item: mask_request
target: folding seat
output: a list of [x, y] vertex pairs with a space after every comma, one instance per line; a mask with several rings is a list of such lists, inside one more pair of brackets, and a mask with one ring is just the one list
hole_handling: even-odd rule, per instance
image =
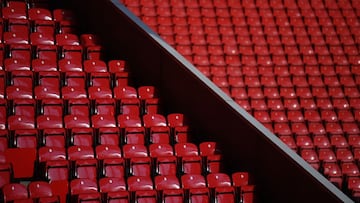
[[151, 160], [149, 156], [148, 158], [148, 152], [146, 146], [139, 144], [125, 144], [123, 147], [123, 152], [124, 158], [126, 158], [128, 162], [129, 170], [129, 175], [136, 176], [150, 176], [151, 174]]
[[259, 87], [248, 87], [247, 90], [247, 95], [252, 99], [263, 99], [264, 97], [264, 95], [262, 89]]
[[39, 59], [33, 59], [31, 62], [32, 71], [37, 72], [53, 71], [57, 71], [57, 65], [56, 61], [47, 60]]
[[156, 190], [160, 191], [161, 195], [161, 200], [164, 202], [183, 202], [184, 200], [184, 192], [181, 188], [180, 183], [176, 176], [170, 175], [166, 175], [168, 176], [155, 176], [154, 182], [155, 188]]
[[[103, 177], [112, 177], [123, 178], [126, 174], [125, 160], [124, 159], [120, 157], [122, 152], [118, 152], [120, 151], [115, 149], [113, 150], [109, 149], [105, 151], [113, 151], [113, 153], [102, 153], [105, 155], [102, 157], [96, 157], [101, 160], [100, 161], [100, 166], [99, 170], [101, 171], [100, 174]], [[106, 145], [105, 148], [118, 148], [117, 146], [111, 147], [110, 145]], [[103, 148], [105, 147], [100, 147]]]
[[312, 140], [310, 136], [308, 135], [303, 134], [299, 134], [297, 135], [296, 136], [296, 142], [297, 146], [301, 148], [302, 149], [310, 149], [314, 148], [314, 145]]
[[5, 71], [10, 71], [8, 72], [17, 71], [29, 71], [31, 69], [30, 66], [30, 60], [28, 61], [24, 59], [23, 59], [8, 58], [4, 60], [4, 66]]
[[43, 45], [54, 45], [55, 43], [55, 41], [52, 33], [45, 33], [35, 32], [30, 34], [30, 44], [35, 46], [40, 44]]
[[[32, 32], [37, 33], [41, 33], [47, 35], [45, 36], [54, 35], [55, 31], [55, 23], [54, 21], [46, 20], [32, 20], [31, 26], [32, 30]], [[56, 41], [54, 40], [56, 39], [52, 38], [52, 42]]]
[[31, 129], [26, 130], [22, 130], [16, 129], [13, 135], [14, 147], [21, 148], [37, 148], [37, 143], [38, 134], [37, 130], [29, 130]]
[[319, 160], [325, 163], [334, 162], [338, 161], [337, 160], [337, 157], [334, 152], [331, 148], [321, 148], [317, 150], [319, 151], [318, 152]]
[[99, 192], [98, 191], [98, 185], [96, 180], [84, 178], [77, 178], [79, 179], [74, 179], [70, 181], [70, 197], [72, 202], [82, 202], [89, 201], [99, 203], [101, 202], [101, 196]]
[[93, 100], [96, 99], [109, 99], [113, 98], [112, 91], [109, 87], [92, 86], [88, 88], [89, 99]]
[[111, 81], [110, 74], [107, 72], [91, 72], [90, 74], [89, 72], [89, 77], [88, 81], [90, 86], [93, 87], [110, 88], [111, 86]]
[[2, 187], [3, 199], [4, 202], [16, 202], [21, 200], [21, 202], [31, 202], [26, 200], [28, 200], [28, 191], [25, 185], [24, 185], [20, 183], [9, 183], [7, 184], [6, 184]]
[[189, 191], [188, 194], [188, 198], [189, 198], [191, 202], [210, 202], [210, 197], [209, 190], [207, 186], [205, 178], [201, 175], [195, 174], [186, 174], [181, 176], [182, 188]]
[[360, 138], [359, 134], [350, 134], [352, 135], [348, 135], [348, 144], [351, 145], [349, 146], [353, 148], [354, 158], [358, 158], [356, 156], [356, 150], [354, 150], [360, 147]]
[[97, 142], [98, 144], [107, 145], [119, 145], [120, 143], [120, 129], [116, 127], [102, 127], [97, 129]]
[[[320, 77], [320, 72], [319, 75], [314, 75], [315, 74], [315, 70], [314, 72], [309, 70], [310, 71], [305, 71], [308, 72], [313, 72], [313, 75], [314, 76], [308, 76], [308, 81], [309, 85], [313, 86], [313, 88], [320, 88], [324, 87], [324, 84], [321, 75]], [[309, 66], [305, 67], [308, 68], [309, 68]], [[317, 71], [316, 72], [317, 74]]]
[[339, 148], [337, 149], [336, 150], [336, 156], [339, 161], [344, 162], [352, 162], [354, 161], [354, 157], [351, 151], [351, 150], [344, 148]]
[[255, 118], [256, 119], [260, 122], [263, 123], [270, 123], [272, 121], [268, 112], [266, 111], [255, 111], [254, 110], [253, 115]]
[[235, 172], [231, 174], [232, 184], [235, 188], [237, 195], [237, 200], [235, 201], [252, 202], [254, 201], [254, 185], [249, 184], [250, 174], [247, 172]]
[[309, 110], [304, 111], [304, 117], [306, 121], [311, 122], [321, 122], [321, 120], [322, 120], [318, 111], [316, 110], [309, 109]]
[[137, 115], [130, 114], [126, 115], [122, 114], [120, 116], [119, 114], [117, 118], [118, 124], [118, 125], [120, 128], [131, 127], [142, 127], [142, 123], [140, 117]]
[[180, 172], [184, 174], [201, 174], [202, 172], [202, 161], [200, 155], [199, 157], [198, 147], [195, 145], [191, 143], [178, 143], [174, 145], [175, 152], [175, 156], [177, 156], [181, 165], [181, 170]]
[[337, 187], [341, 187], [343, 180], [343, 175], [341, 170], [338, 164], [333, 162], [326, 162], [324, 163], [323, 164], [322, 169], [325, 176], [326, 177], [330, 180], [329, 181], [336, 185]]
[[90, 121], [88, 116], [78, 115], [66, 115], [64, 118], [64, 124], [65, 128], [85, 128], [83, 127], [88, 128], [90, 127]]
[[352, 87], [356, 85], [355, 81], [354, 80], [352, 75], [340, 75], [339, 80], [341, 85], [342, 85], [346, 87]]
[[29, 44], [29, 38], [27, 33], [19, 32], [4, 32], [3, 35], [3, 39], [4, 43], [9, 44]]
[[94, 143], [94, 137], [95, 139], [94, 133], [92, 128], [78, 126], [71, 129], [69, 129], [68, 138], [68, 144], [78, 146], [92, 146]]
[[296, 123], [291, 123], [291, 128], [292, 132], [296, 135], [307, 135], [309, 134], [308, 129], [305, 123], [303, 122], [300, 122]]
[[330, 139], [331, 145], [337, 148], [347, 148], [349, 146], [347, 141], [345, 137], [346, 136], [344, 136], [340, 134], [332, 134], [334, 135], [330, 135]]
[[328, 98], [317, 98], [316, 100], [316, 104], [319, 109], [331, 109], [329, 110], [333, 109], [333, 106], [330, 99]]
[[252, 109], [256, 111], [264, 111], [268, 110], [268, 108], [265, 102], [265, 100], [259, 99], [253, 99], [249, 102], [251, 102], [250, 104]]
[[355, 120], [355, 119], [351, 111], [347, 109], [341, 109], [337, 110], [337, 116], [340, 121], [345, 122], [354, 122]]
[[342, 126], [344, 133], [351, 134], [358, 134], [360, 131], [358, 125], [354, 122], [342, 122]]
[[314, 146], [320, 149], [324, 148], [328, 148], [332, 145], [330, 145], [330, 141], [326, 135], [324, 134], [315, 134], [313, 137], [313, 142]]
[[63, 34], [57, 34], [55, 35], [56, 45], [60, 46], [71, 45], [80, 45], [80, 42], [78, 36], [74, 34], [65, 33]]
[[340, 83], [336, 75], [334, 74], [336, 74], [335, 71], [333, 76], [332, 76], [325, 74], [323, 74], [327, 77], [324, 77], [324, 84], [331, 87], [339, 87], [340, 85]]
[[142, 127], [134, 127], [136, 126], [130, 127], [122, 126], [122, 140], [124, 143], [125, 144], [137, 144], [144, 145], [147, 140], [147, 138], [145, 138], [145, 129]]
[[90, 34], [86, 33], [87, 34], [81, 34], [80, 37], [80, 44], [85, 47], [100, 45], [99, 44], [100, 39], [95, 35], [94, 34]]
[[275, 133], [279, 136], [291, 135], [292, 133], [288, 123], [284, 122], [274, 122], [274, 133]]
[[313, 149], [302, 149], [300, 153], [302, 158], [306, 161], [314, 168], [317, 170], [321, 167], [320, 166], [318, 156], [315, 150]]
[[348, 181], [347, 182], [347, 188], [354, 199], [358, 200], [359, 196], [359, 193], [360, 181], [359, 177], [350, 177]]
[[336, 115], [335, 111], [331, 110], [321, 110], [320, 112], [322, 120], [324, 120], [326, 122], [334, 122], [338, 121], [337, 115]]
[[81, 87], [77, 87], [65, 86], [61, 88], [61, 91], [62, 99], [67, 99], [65, 100], [72, 99], [85, 99], [87, 98], [87, 94], [85, 89]]
[[221, 171], [221, 162], [222, 158], [221, 155], [216, 147], [216, 143], [214, 142], [202, 142], [201, 144], [200, 142], [199, 148], [200, 156], [202, 156], [205, 164], [204, 165], [204, 171], [208, 173], [217, 173]]
[[357, 87], [344, 87], [344, 93], [346, 97], [351, 98], [356, 98], [360, 97], [360, 95], [359, 91]]
[[53, 45], [47, 45], [39, 44], [35, 46], [35, 56], [37, 59], [48, 60], [54, 62], [58, 61], [57, 60], [57, 46]]
[[297, 152], [297, 146], [294, 139], [291, 135], [278, 135], [280, 140], [285, 144], [291, 149], [296, 152]]
[[127, 179], [128, 190], [134, 194], [133, 198], [135, 202], [143, 203], [147, 202], [148, 203], [156, 203], [157, 201], [157, 195], [156, 190], [154, 190], [153, 182], [149, 176], [143, 176], [145, 177], [139, 176], [132, 176]]
[[[15, 6], [7, 6], [2, 8], [2, 17], [6, 19], [11, 19], [9, 18], [18, 19], [27, 19], [27, 12], [26, 7], [22, 6], [21, 7]], [[19, 4], [21, 4], [21, 2], [16, 2]]]
[[80, 61], [68, 59], [61, 59], [58, 61], [58, 65], [59, 71], [64, 72], [81, 72], [83, 71], [82, 62]]
[[32, 99], [33, 97], [33, 95], [32, 90], [26, 87], [18, 86], [8, 86], [6, 89], [6, 98], [9, 99]]
[[349, 177], [358, 176], [359, 176], [359, 169], [357, 165], [353, 162], [344, 162], [340, 164], [341, 170], [343, 174]]
[[321, 135], [326, 134], [326, 130], [324, 126], [321, 122], [308, 122], [308, 128], [310, 133], [314, 135]]
[[126, 189], [126, 184], [124, 179], [123, 178], [110, 177], [106, 177], [99, 179], [99, 192], [105, 194], [105, 198], [104, 196], [106, 202], [121, 202], [119, 203], [126, 202], [130, 202], [130, 197], [129, 193]]
[[85, 88], [86, 86], [86, 80], [87, 82], [86, 76], [84, 72], [64, 72], [63, 75], [64, 79], [63, 84], [64, 82], [64, 86], [73, 87]]
[[[60, 58], [58, 59], [67, 59], [76, 62], [82, 62], [83, 58], [83, 48], [79, 45], [62, 45], [60, 48]], [[59, 44], [58, 46], [60, 46]]]
[[54, 202], [59, 201], [59, 197], [53, 193], [53, 190], [51, 186], [48, 182], [44, 181], [33, 181], [29, 183], [28, 187], [29, 197], [34, 200], [36, 201], [45, 202]]

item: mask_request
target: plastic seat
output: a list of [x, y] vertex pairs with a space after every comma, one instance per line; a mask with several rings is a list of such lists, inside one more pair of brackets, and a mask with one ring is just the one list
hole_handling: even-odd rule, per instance
[[98, 185], [96, 180], [89, 179], [83, 178], [79, 178], [81, 179], [74, 179], [70, 181], [70, 193], [72, 201], [82, 202], [83, 201], [87, 201], [96, 202], [100, 203], [101, 201], [100, 193], [98, 191]]
[[54, 45], [55, 43], [55, 41], [52, 33], [45, 33], [35, 32], [30, 34], [30, 44], [33, 45], [40, 45], [38, 44], [45, 45]]
[[321, 122], [309, 122], [308, 125], [309, 132], [313, 134], [314, 135], [322, 135], [326, 133], [326, 130], [324, 126]]
[[89, 99], [106, 99], [113, 98], [112, 91], [110, 88], [106, 87], [94, 86], [92, 86], [88, 88]]
[[331, 148], [322, 148], [318, 150], [318, 152], [319, 160], [325, 163], [334, 162], [338, 161], [337, 160], [337, 158], [334, 152]]
[[8, 58], [4, 60], [4, 65], [5, 71], [10, 71], [8, 72], [17, 71], [26, 71], [24, 72], [30, 71], [30, 60], [20, 59], [12, 58]]
[[2, 17], [6, 19], [11, 19], [9, 18], [18, 19], [27, 19], [26, 7], [20, 7], [14, 6], [16, 7], [7, 6], [2, 8]]
[[210, 197], [209, 190], [207, 186], [205, 178], [201, 175], [191, 174], [186, 174], [181, 176], [181, 178], [182, 188], [190, 190], [189, 191], [188, 198], [193, 202], [201, 202], [206, 203], [204, 202], [209, 202]]
[[110, 202], [116, 201], [119, 202], [129, 202], [130, 200], [130, 195], [128, 191], [126, 191], [126, 184], [124, 179], [122, 178], [105, 177], [100, 179], [99, 180], [99, 190], [100, 192], [105, 194], [105, 201]]
[[301, 157], [306, 161], [313, 167], [318, 170], [320, 166], [318, 156], [315, 150], [313, 149], [304, 149], [299, 153], [301, 153]]
[[120, 143], [120, 129], [116, 127], [107, 127], [103, 128], [99, 128], [97, 131], [97, 141], [99, 144], [106, 145], [119, 145]]
[[107, 72], [107, 66], [105, 62], [101, 60], [97, 60], [94, 59], [90, 60], [85, 60], [84, 63], [84, 69], [85, 71], [90, 73], [91, 72]]
[[343, 181], [343, 174], [338, 164], [333, 162], [324, 162], [322, 168], [323, 168], [323, 172], [326, 177], [334, 184], [339, 187], [342, 185]]
[[173, 149], [171, 145], [167, 144], [151, 144], [149, 147], [150, 155], [154, 161], [155, 173], [161, 175], [176, 175], [177, 173], [177, 161], [175, 156], [173, 156]]
[[154, 183], [156, 191], [157, 190], [162, 192], [162, 196], [161, 197], [162, 201], [167, 202], [183, 202], [184, 200], [184, 193], [182, 189], [181, 188], [180, 183], [177, 177], [176, 176], [172, 176], [168, 175], [170, 176], [155, 176]]
[[217, 200], [219, 202], [235, 202], [235, 191], [233, 187], [232, 186], [232, 182], [230, 178], [227, 174], [223, 173], [211, 173], [206, 176], [207, 182], [208, 187], [213, 189], [215, 193], [214, 196]]
[[100, 166], [101, 176], [106, 177], [113, 177], [122, 178], [126, 175], [126, 171], [127, 169], [125, 166], [126, 161], [122, 158], [116, 158], [115, 156], [119, 156], [119, 154], [115, 152], [114, 157], [115, 158], [107, 158], [107, 157], [100, 161]]
[[153, 182], [149, 176], [140, 177], [134, 176], [132, 176], [127, 179], [128, 190], [134, 193], [135, 197], [135, 201], [139, 202], [145, 202], [154, 203], [157, 201], [157, 197], [156, 192], [154, 189]]
[[39, 59], [33, 59], [31, 65], [34, 72], [56, 71], [57, 71], [57, 65], [56, 61], [47, 60]]
[[53, 160], [49, 161], [46, 161], [45, 164], [45, 173], [44, 173], [46, 177], [49, 181], [64, 181], [64, 180], [68, 181], [70, 172], [70, 165], [68, 161], [66, 160]]
[[195, 145], [191, 143], [178, 143], [174, 145], [175, 156], [179, 157], [182, 168], [181, 166], [182, 171], [181, 172], [185, 174], [201, 174], [202, 172], [202, 161], [200, 156], [199, 155], [198, 147]]
[[341, 170], [343, 174], [349, 176], [347, 177], [358, 176], [359, 174], [359, 169], [357, 165], [353, 162], [344, 162], [340, 164]]
[[56, 45], [60, 46], [69, 45], [80, 45], [79, 38], [74, 34], [65, 33], [63, 34], [56, 34], [55, 37], [56, 41]]
[[344, 162], [352, 162], [354, 161], [354, 157], [352, 152], [351, 151], [351, 150], [344, 148], [340, 148], [336, 149], [336, 156], [339, 161]]
[[62, 160], [66, 160], [66, 149], [63, 147], [53, 147], [43, 146], [45, 147], [40, 147], [38, 151], [38, 159], [40, 163], [42, 163], [50, 161]]
[[42, 137], [41, 142], [43, 145], [51, 147], [65, 147], [66, 143], [66, 134], [65, 129], [61, 128], [44, 128], [42, 133]]
[[116, 86], [114, 89], [114, 98], [117, 99], [124, 99], [137, 98], [138, 96], [137, 92], [135, 88], [130, 86]]
[[51, 186], [48, 182], [44, 181], [33, 181], [29, 183], [28, 187], [29, 197], [33, 199], [37, 199], [40, 201], [59, 201], [58, 197], [55, 195], [53, 193]]
[[28, 199], [28, 191], [25, 185], [24, 185], [20, 183], [7, 183], [9, 184], [5, 184], [2, 188], [3, 196], [3, 201], [6, 202], [10, 202], [18, 200], [24, 200]]
[[29, 44], [29, 38], [27, 34], [28, 33], [18, 32], [4, 32], [3, 35], [3, 39], [4, 43], [9, 44]]
[[47, 45], [37, 44], [35, 48], [35, 56], [37, 59], [48, 60], [55, 62], [57, 61], [57, 46], [53, 45]]
[[58, 65], [59, 71], [64, 72], [81, 72], [83, 71], [83, 67], [81, 61], [69, 59], [61, 59], [58, 61]]
[[330, 138], [331, 145], [336, 147], [337, 148], [347, 148], [349, 146], [347, 141], [345, 137], [343, 135], [337, 134], [339, 135], [331, 135]]
[[[60, 54], [60, 58], [58, 59], [66, 59], [78, 62], [82, 62], [83, 58], [83, 48], [79, 45], [62, 45], [60, 51], [59, 49]], [[58, 46], [60, 46], [59, 44]]]
[[288, 119], [286, 115], [285, 111], [271, 111], [270, 113], [271, 119], [272, 121], [277, 123], [284, 122], [288, 122]]
[[[38, 19], [40, 20], [33, 20], [32, 27], [34, 31], [35, 32], [39, 33], [52, 34], [52, 36], [55, 32], [55, 22], [50, 20], [44, 20]], [[54, 42], [54, 39], [53, 40]]]

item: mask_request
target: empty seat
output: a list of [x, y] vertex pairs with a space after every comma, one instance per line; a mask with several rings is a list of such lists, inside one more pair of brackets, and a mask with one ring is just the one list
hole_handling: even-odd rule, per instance
[[200, 156], [199, 155], [198, 148], [195, 144], [189, 143], [178, 143], [174, 145], [175, 154], [179, 159], [180, 165], [181, 163], [181, 172], [185, 174], [201, 174], [202, 172], [202, 160]]
[[44, 181], [33, 181], [29, 183], [28, 187], [29, 197], [33, 199], [37, 199], [40, 201], [50, 202], [51, 201], [59, 201], [58, 197], [55, 195], [53, 193], [51, 186], [48, 182]]
[[112, 178], [107, 177], [99, 179], [99, 191], [104, 194], [105, 194], [105, 201], [108, 202], [114, 202], [112, 201], [121, 202], [129, 202], [130, 200], [130, 195], [128, 191], [126, 189], [126, 184], [124, 179], [122, 178]]
[[165, 202], [183, 202], [184, 200], [184, 193], [182, 189], [179, 181], [177, 177], [173, 175], [173, 176], [168, 175], [170, 176], [155, 176], [154, 182], [155, 188], [156, 190], [161, 191], [161, 200]]
[[207, 182], [208, 187], [214, 190], [214, 198], [219, 202], [235, 202], [235, 191], [233, 187], [232, 186], [232, 182], [230, 178], [227, 174], [223, 173], [211, 173], [206, 176]]
[[177, 160], [174, 154], [172, 146], [168, 144], [151, 144], [149, 147], [149, 152], [154, 162], [155, 171], [155, 174], [164, 175], [176, 175], [177, 173]]
[[157, 194], [154, 188], [153, 182], [149, 176], [137, 177], [139, 176], [132, 176], [127, 179], [128, 190], [134, 193], [134, 197], [136, 202], [142, 203], [145, 202], [152, 203], [156, 203], [157, 201]]
[[75, 201], [79, 202], [86, 201], [96, 202], [100, 203], [101, 201], [101, 197], [99, 191], [98, 193], [98, 188], [97, 181], [95, 180], [83, 178], [84, 179], [74, 179], [70, 181], [70, 189], [71, 201]]
[[200, 202], [204, 203], [206, 202], [210, 202], [210, 197], [209, 190], [207, 186], [205, 178], [201, 175], [191, 174], [186, 174], [181, 176], [181, 178], [182, 188], [185, 189], [189, 190], [188, 197], [191, 202]]
[[7, 184], [6, 184], [2, 187], [3, 199], [4, 202], [10, 202], [18, 200], [24, 200], [28, 199], [28, 191], [25, 185], [24, 185], [20, 183], [9, 183]]

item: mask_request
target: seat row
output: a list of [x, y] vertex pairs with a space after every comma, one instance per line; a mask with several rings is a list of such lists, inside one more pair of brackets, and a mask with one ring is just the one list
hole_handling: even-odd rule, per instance
[[253, 0], [240, 2], [235, 0], [225, 1], [196, 1], [186, 0], [182, 1], [170, 0], [155, 0], [151, 1], [137, 0], [122, 0], [121, 2], [125, 4], [130, 7], [153, 7], [166, 8], [170, 7], [175, 8], [208, 8], [221, 9], [228, 8], [239, 9], [244, 10], [257, 8], [262, 9], [284, 9], [288, 10], [295, 9], [309, 9], [313, 8], [315, 13], [316, 10], [327, 9], [343, 9], [345, 10], [354, 8], [359, 10], [359, 6], [356, 1], [340, 1], [342, 2], [328, 1], [325, 2], [321, 1], [307, 1], [309, 0], [298, 2], [293, 0], [289, 1], [285, 1]]
[[[135, 125], [137, 126], [122, 123], [121, 127], [112, 126], [100, 127], [77, 126], [70, 129], [60, 128], [63, 124], [59, 122], [58, 126], [45, 125], [44, 123], [38, 122], [39, 129], [26, 129], [20, 128], [0, 131], [0, 151], [4, 151], [8, 148], [38, 148], [39, 146], [60, 147], [64, 147], [73, 145], [84, 146], [92, 146], [100, 144], [115, 145], [119, 146], [126, 144], [147, 144], [145, 145], [156, 143], [171, 144], [182, 143], [190, 141], [189, 133], [189, 129], [187, 125], [170, 127], [168, 126], [160, 126], [140, 127], [141, 121]], [[119, 116], [120, 119], [127, 116]], [[50, 117], [54, 123], [53, 117]]]
[[[106, 202], [119, 200], [127, 202], [140, 201], [155, 202], [159, 201], [170, 202], [208, 202], [212, 199], [216, 199], [220, 202], [233, 202], [240, 201], [246, 203], [253, 202], [253, 196], [254, 186], [249, 184], [248, 175], [246, 172], [234, 172], [230, 178], [227, 174], [222, 173], [210, 174], [205, 177], [200, 175], [184, 175], [179, 179], [175, 176], [157, 176], [153, 179], [150, 177], [138, 177], [134, 176], [126, 179], [118, 178], [102, 178], [98, 181], [87, 179], [77, 179], [71, 180], [69, 184], [62, 188], [57, 186], [53, 182], [39, 181], [31, 181], [28, 186], [18, 183], [13, 183], [7, 184], [2, 188], [3, 196], [4, 202], [22, 200], [22, 202], [33, 201], [28, 199], [35, 199], [42, 202], [52, 202], [64, 198], [70, 201], [82, 202], [80, 201]], [[67, 187], [70, 194], [66, 197], [67, 193], [61, 194]]]
[[241, 54], [248, 55], [267, 55], [278, 56], [285, 55], [283, 56], [292, 55], [303, 55], [303, 57], [310, 55], [319, 57], [322, 56], [329, 56], [335, 57], [353, 55], [358, 55], [358, 48], [354, 45], [331, 45], [327, 46], [323, 45], [318, 45], [314, 46], [308, 45], [301, 45], [297, 46], [293, 45], [287, 45], [283, 46], [279, 40], [280, 43], [265, 45], [257, 45], [239, 46], [236, 44], [232, 45], [223, 44], [225, 45], [196, 45], [195, 39], [191, 45], [176, 45], [176, 49], [183, 55], [218, 55], [229, 56]]
[[[278, 90], [279, 87], [294, 87], [299, 97], [311, 97], [313, 91], [326, 91], [330, 97], [338, 98], [343, 97], [344, 93], [344, 88], [349, 87], [354, 87], [360, 85], [360, 76], [356, 75], [336, 75], [335, 73], [331, 73], [335, 75], [320, 76], [316, 75], [292, 76], [279, 76], [273, 75], [268, 76], [264, 75], [256, 76], [227, 76], [224, 68], [217, 68], [221, 70], [213, 68], [211, 74], [213, 74], [212, 81], [220, 87], [231, 87], [230, 91], [232, 90], [231, 88], [262, 87], [264, 92], [270, 92]], [[317, 93], [313, 95], [318, 95]]]
[[68, 10], [64, 9], [56, 9], [52, 11], [46, 8], [38, 8], [32, 7], [34, 8], [28, 8], [29, 5], [24, 1], [7, 1], [6, 3], [2, 5], [1, 12], [1, 17], [5, 19], [25, 19], [32, 20], [61, 21], [74, 21], [74, 14]]

